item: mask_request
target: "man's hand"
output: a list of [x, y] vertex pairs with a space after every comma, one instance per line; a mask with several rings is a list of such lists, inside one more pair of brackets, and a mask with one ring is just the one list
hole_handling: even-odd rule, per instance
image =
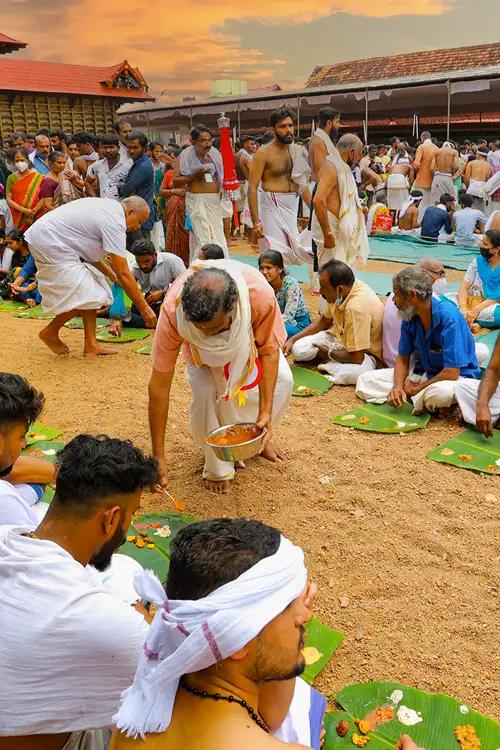
[[163, 292], [160, 290], [156, 290], [151, 292], [146, 296], [146, 302], [150, 305], [157, 303], [162, 301], [163, 297]]
[[253, 229], [258, 240], [259, 239], [264, 239], [265, 236], [261, 222], [259, 222], [253, 226]]
[[415, 742], [407, 735], [402, 735], [397, 745], [396, 746], [395, 750], [424, 750], [419, 746], [417, 746]]
[[119, 337], [122, 333], [123, 325], [121, 320], [116, 320], [109, 326], [108, 330], [109, 334], [113, 336]]
[[208, 172], [210, 171], [210, 169], [209, 165], [206, 165], [201, 167], [197, 169], [189, 175], [189, 181], [194, 181], [192, 180], [198, 179]]
[[64, 173], [70, 182], [73, 183], [77, 180], [79, 180], [79, 176], [74, 172], [70, 170], [69, 170]]
[[473, 309], [467, 309], [466, 313], [465, 311], [465, 316], [466, 320], [468, 323], [470, 325], [475, 322], [475, 321], [477, 317], [477, 313], [476, 308], [471, 308]]
[[162, 489], [166, 488], [168, 484], [169, 478], [168, 470], [166, 461], [165, 457], [156, 457], [158, 465], [159, 477], [158, 487]]
[[9, 285], [11, 289], [12, 293], [17, 294], [27, 291], [24, 289], [15, 282], [14, 282], [9, 284]]
[[335, 247], [336, 243], [335, 238], [332, 231], [328, 231], [324, 237], [324, 248], [327, 249], [331, 249]]
[[487, 437], [491, 438], [493, 435], [493, 430], [491, 413], [488, 404], [485, 405], [478, 403], [476, 413], [476, 424], [477, 428], [481, 433]]
[[260, 429], [266, 429], [267, 433], [263, 441], [262, 450], [264, 449], [269, 442], [272, 436], [273, 429], [272, 428], [272, 416], [269, 412], [269, 414], [259, 414], [256, 424]]
[[405, 395], [411, 398], [419, 393], [422, 389], [422, 384], [418, 382], [412, 381], [409, 377], [405, 379], [404, 388]]
[[155, 328], [157, 321], [157, 317], [152, 308], [148, 306], [144, 311], [140, 311], [145, 324], [146, 328]]
[[316, 349], [317, 347], [318, 353], [316, 358], [322, 362], [327, 362], [332, 360], [332, 356], [330, 354], [330, 346], [323, 344], [315, 344]]
[[406, 402], [406, 398], [405, 389], [398, 387], [394, 387], [388, 395], [387, 401], [391, 406], [399, 408]]
[[291, 352], [296, 339], [296, 338], [297, 337], [293, 336], [291, 338], [287, 340], [283, 346], [282, 350], [286, 358]]

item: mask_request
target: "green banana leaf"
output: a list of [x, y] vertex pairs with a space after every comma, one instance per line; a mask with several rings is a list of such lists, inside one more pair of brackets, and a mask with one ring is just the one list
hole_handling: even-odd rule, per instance
[[144, 345], [140, 347], [132, 349], [133, 352], [144, 355], [150, 355], [152, 350], [152, 342], [149, 342]]
[[41, 498], [39, 502], [44, 502], [48, 504], [50, 504], [55, 494], [55, 488], [51, 485], [46, 485], [45, 488], [44, 493]]
[[[137, 560], [143, 567], [154, 571], [163, 584], [166, 580], [169, 564], [171, 542], [182, 528], [198, 520], [192, 516], [173, 511], [162, 513], [145, 513], [133, 521], [127, 535], [135, 535], [140, 530], [145, 530], [154, 541], [155, 549], [139, 548], [132, 542], [125, 542], [119, 551]], [[167, 537], [161, 537], [154, 534], [157, 529], [146, 528], [147, 526], [157, 522], [170, 527], [171, 535]]]
[[[83, 319], [80, 317], [76, 317], [65, 323], [65, 327], [69, 329], [76, 329], [81, 330], [84, 328]], [[96, 326], [97, 330], [108, 327], [110, 323], [110, 319], [100, 318], [98, 317], [96, 320]]]
[[412, 415], [412, 406], [406, 402], [402, 407], [394, 408], [388, 404], [365, 404], [333, 418], [334, 423], [342, 426], [372, 432], [377, 432], [391, 434], [396, 434], [409, 432], [426, 427], [430, 419], [429, 413], [417, 415]]
[[55, 428], [51, 428], [41, 423], [35, 422], [30, 427], [30, 428], [26, 434], [26, 438], [27, 446], [37, 442], [51, 440], [58, 437], [62, 434], [60, 429]]
[[344, 638], [344, 634], [322, 624], [317, 618], [313, 617], [306, 628], [305, 649], [316, 649], [317, 653], [309, 652], [312, 657], [316, 657], [317, 660], [307, 665], [305, 670], [301, 677], [310, 685], [327, 664], [336, 650], [342, 642]]
[[291, 369], [294, 383], [292, 395], [300, 397], [323, 395], [332, 387], [332, 383], [325, 377], [316, 371], [304, 367], [292, 366]]
[[27, 308], [26, 304], [23, 302], [19, 302], [12, 300], [3, 300], [0, 297], [0, 312], [11, 313], [17, 313]]
[[113, 336], [107, 330], [103, 331], [98, 331], [96, 337], [98, 341], [109, 343], [128, 343], [132, 341], [139, 341], [149, 337], [150, 331], [145, 329], [131, 328], [123, 328], [121, 336]]
[[500, 474], [500, 430], [494, 430], [493, 438], [487, 438], [472, 428], [468, 427], [455, 437], [427, 453], [426, 457], [438, 462], [450, 464], [460, 468], [491, 474]]
[[[395, 747], [401, 734], [408, 734], [418, 746], [430, 750], [461, 750], [454, 735], [455, 727], [469, 724], [473, 726], [481, 743], [481, 750], [497, 750], [500, 746], [500, 725], [458, 701], [446, 695], [429, 693], [407, 686], [392, 682], [369, 682], [345, 687], [336, 697], [336, 701], [345, 710], [328, 712], [325, 719], [326, 739], [323, 750], [353, 749], [352, 737], [353, 731], [359, 734], [354, 722], [355, 718], [363, 719], [372, 711], [379, 707], [393, 705], [389, 699], [395, 690], [402, 690], [403, 696], [395, 710], [395, 718], [389, 722], [378, 726], [374, 732], [369, 733], [370, 739], [366, 750], [388, 750]], [[412, 726], [405, 725], [397, 719], [397, 707], [404, 706], [417, 712], [422, 721]], [[336, 725], [342, 719], [349, 723], [349, 732], [343, 737], [339, 737], [336, 731]]]
[[29, 445], [22, 451], [22, 455], [26, 455], [42, 459], [51, 463], [55, 462], [57, 456], [57, 452], [64, 447], [64, 443], [52, 441], [37, 441], [37, 442]]
[[36, 307], [32, 308], [27, 307], [15, 313], [14, 317], [19, 318], [27, 319], [44, 320], [50, 320], [54, 319], [55, 315], [48, 313], [44, 311], [42, 306], [38, 305]]

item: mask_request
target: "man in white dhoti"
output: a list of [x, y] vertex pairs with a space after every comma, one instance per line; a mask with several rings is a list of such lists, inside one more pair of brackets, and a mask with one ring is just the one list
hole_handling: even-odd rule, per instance
[[[114, 734], [109, 750], [135, 748], [172, 750], [184, 747], [212, 748], [225, 746], [251, 750], [283, 746], [281, 742], [267, 735], [275, 733], [297, 750], [305, 746], [319, 749], [321, 725], [327, 701], [296, 677], [306, 668], [303, 653], [305, 627], [310, 620], [317, 587], [308, 581], [303, 552], [274, 529], [257, 521], [220, 519], [196, 523], [181, 531], [173, 542], [166, 592], [151, 573], [136, 579], [138, 591], [157, 604], [158, 610], [151, 626], [133, 684], [126, 692], [115, 720], [119, 731]], [[192, 717], [196, 715], [196, 743], [192, 741]]]
[[[60, 328], [73, 317], [82, 316], [84, 325], [84, 354], [87, 358], [116, 351], [98, 344], [96, 337], [96, 319], [99, 308], [111, 305], [113, 298], [109, 281], [117, 281], [137, 307], [147, 327], [152, 328], [156, 325], [156, 316], [145, 300], [128, 266], [126, 248], [126, 232], [137, 230], [149, 215], [147, 204], [139, 197], [134, 196], [119, 202], [112, 199], [88, 198], [77, 200], [59, 207], [41, 217], [26, 231], [25, 236], [38, 269], [37, 278], [44, 310], [57, 316], [39, 333], [40, 339], [57, 355], [67, 354], [69, 349], [59, 337]], [[103, 263], [107, 256], [110, 265]]]
[[240, 183], [240, 190], [241, 196], [238, 205], [238, 210], [241, 215], [241, 224], [246, 228], [252, 228], [252, 222], [248, 202], [248, 182], [251, 163], [257, 149], [257, 144], [254, 137], [250, 135], [244, 135], [240, 138], [241, 148], [235, 156], [235, 164], [236, 174]]
[[488, 152], [487, 147], [481, 147], [477, 150], [475, 159], [467, 163], [463, 177], [463, 182], [467, 189], [467, 194], [473, 196], [473, 208], [477, 209], [483, 212], [485, 211], [485, 202], [486, 196], [485, 189], [488, 181], [492, 174], [492, 169], [487, 160]]
[[294, 123], [292, 110], [284, 108], [272, 112], [269, 121], [274, 133], [274, 140], [257, 151], [252, 161], [249, 178], [248, 198], [253, 227], [259, 240], [260, 252], [270, 249], [280, 251], [286, 264], [306, 262], [312, 263], [312, 247], [299, 236], [298, 225], [298, 207], [300, 194], [306, 205], [310, 206], [309, 178], [311, 171], [301, 145], [293, 143], [294, 137]]
[[[455, 387], [462, 378], [478, 379], [480, 372], [473, 338], [465, 319], [456, 306], [450, 302], [433, 298], [432, 280], [427, 272], [417, 267], [406, 267], [393, 278], [393, 300], [403, 319], [395, 368], [378, 370], [360, 375], [356, 387], [356, 395], [369, 403], [388, 403], [399, 408], [407, 399], [413, 402], [413, 413], [417, 414], [427, 410], [444, 415], [455, 401]], [[418, 355], [414, 368], [410, 372], [410, 358], [415, 351]]]
[[458, 152], [453, 143], [446, 141], [443, 145], [434, 155], [431, 169], [433, 173], [433, 177], [431, 191], [431, 203], [434, 204], [438, 203], [442, 194], [450, 194], [456, 198], [456, 192], [454, 182], [454, 176], [460, 165]]
[[81, 435], [71, 441], [60, 453], [55, 496], [41, 525], [1, 526], [0, 531], [0, 661], [4, 678], [0, 682], [0, 749], [8, 750], [19, 746], [28, 750], [103, 750], [107, 745], [103, 729], [110, 727], [121, 693], [130, 683], [137, 665], [147, 631], [144, 615], [129, 605], [138, 598], [133, 593], [127, 604], [102, 583], [100, 571], [107, 570], [114, 553], [124, 540], [133, 514], [139, 507], [143, 489], [158, 480], [157, 462], [143, 454], [129, 442], [110, 438]]
[[341, 261], [333, 259], [319, 269], [319, 277], [321, 294], [326, 303], [323, 313], [317, 320], [287, 341], [285, 348], [286, 353], [291, 352], [296, 362], [311, 361], [319, 357], [322, 361], [317, 368], [325, 373], [329, 380], [338, 385], [354, 385], [360, 374], [377, 368], [377, 361], [382, 359], [382, 335], [383, 305], [375, 293], [363, 282], [356, 280], [351, 268]]
[[165, 451], [165, 432], [168, 415], [171, 384], [180, 347], [184, 342], [184, 356], [187, 361], [186, 376], [192, 388], [192, 401], [190, 411], [190, 428], [195, 441], [206, 450], [203, 474], [207, 487], [214, 492], [228, 492], [230, 482], [234, 477], [234, 463], [218, 459], [212, 448], [205, 446], [207, 434], [220, 426], [237, 422], [255, 422], [268, 433], [262, 456], [275, 462], [282, 457], [278, 448], [270, 441], [273, 425], [279, 424], [289, 404], [293, 382], [290, 369], [281, 350], [286, 334], [278, 304], [272, 289], [258, 270], [235, 261], [221, 260], [196, 263], [174, 282], [165, 298], [153, 346], [153, 371], [149, 386], [149, 415], [154, 455], [158, 458], [163, 485], [167, 483]]
[[174, 169], [174, 187], [186, 189], [186, 216], [188, 220], [189, 232], [190, 262], [198, 258], [199, 251], [203, 245], [211, 243], [217, 244], [223, 248], [226, 256], [229, 257], [223, 222], [223, 216], [221, 202], [221, 193], [224, 175], [222, 157], [219, 151], [213, 147], [213, 137], [211, 131], [203, 125], [192, 128], [190, 133], [191, 145], [182, 151]]
[[[479, 431], [487, 437], [492, 437], [494, 428], [500, 417], [500, 336], [497, 336], [495, 347], [489, 364], [481, 381], [468, 379], [461, 380], [457, 385], [455, 395], [463, 417], [466, 422], [476, 426]], [[496, 471], [500, 471], [500, 458], [496, 462]]]
[[414, 171], [404, 145], [400, 144], [398, 152], [389, 169], [389, 173], [387, 181], [387, 205], [390, 211], [393, 211], [396, 218], [403, 205], [408, 198], [410, 185], [414, 182]]
[[352, 166], [360, 160], [363, 147], [359, 138], [352, 134], [345, 134], [339, 140], [336, 148], [326, 158], [322, 168], [314, 200], [315, 213], [312, 224], [312, 235], [317, 247], [318, 260], [320, 267], [333, 258], [345, 263], [354, 269], [365, 264], [368, 256], [369, 248], [364, 216], [355, 181], [351, 170]]

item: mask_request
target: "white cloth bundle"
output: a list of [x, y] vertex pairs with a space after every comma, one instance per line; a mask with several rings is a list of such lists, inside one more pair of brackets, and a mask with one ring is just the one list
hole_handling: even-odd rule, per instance
[[493, 176], [489, 178], [484, 187], [484, 192], [486, 196], [490, 196], [500, 188], [500, 170], [493, 175]]
[[336, 167], [340, 200], [339, 233], [345, 240], [347, 244], [347, 252], [345, 261], [349, 266], [355, 260], [365, 266], [368, 257], [369, 247], [367, 232], [363, 212], [358, 194], [358, 189], [350, 167], [343, 161], [337, 149], [326, 159]]
[[309, 186], [309, 178], [311, 174], [311, 169], [306, 157], [303, 147], [299, 144], [292, 143], [289, 147], [289, 151], [292, 161], [292, 170], [291, 175], [292, 179], [298, 186], [298, 191], [301, 195]]
[[149, 571], [136, 579], [136, 587], [140, 596], [156, 603], [159, 608], [151, 625], [133, 683], [123, 694], [121, 707], [114, 719], [117, 727], [131, 736], [165, 731], [170, 724], [176, 694], [181, 676], [205, 669], [233, 655], [258, 635], [263, 628], [297, 598], [306, 585], [307, 575], [302, 550], [282, 536], [277, 553], [261, 560], [236, 579], [220, 587], [200, 600], [168, 600], [158, 579]]
[[404, 217], [411, 205], [415, 204], [418, 201], [422, 199], [422, 196], [414, 196], [410, 195], [404, 202], [401, 207], [399, 214], [400, 219]]
[[[216, 268], [226, 271], [235, 282], [238, 290], [238, 297], [229, 330], [212, 336], [207, 336], [185, 317], [179, 298], [176, 314], [178, 331], [190, 348], [196, 366], [222, 367], [229, 363], [229, 375], [223, 398], [236, 396], [246, 381], [248, 375], [254, 367], [256, 354], [251, 318], [252, 314], [247, 283], [242, 274], [243, 264], [236, 261], [223, 259], [214, 261], [197, 261], [191, 265], [195, 271], [210, 268]], [[261, 276], [256, 269], [252, 269], [256, 274]], [[251, 271], [244, 265], [246, 273]]]
[[193, 145], [184, 149], [181, 153], [179, 159], [179, 166], [181, 175], [188, 176], [202, 167], [209, 167], [212, 177], [216, 173], [219, 184], [221, 187], [223, 183], [224, 174], [222, 157], [219, 151], [212, 146], [207, 154], [209, 161], [203, 163], [197, 155]]

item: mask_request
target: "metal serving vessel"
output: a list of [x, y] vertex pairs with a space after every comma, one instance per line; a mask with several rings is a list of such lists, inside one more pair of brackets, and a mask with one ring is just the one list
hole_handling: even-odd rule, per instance
[[205, 443], [214, 450], [215, 454], [220, 460], [233, 462], [240, 461], [250, 458], [260, 453], [267, 430], [262, 430], [260, 434], [250, 440], [232, 445], [216, 445], [210, 442], [210, 438], [217, 436], [224, 435], [228, 429], [236, 426], [251, 427], [255, 427], [255, 423], [236, 423], [222, 426], [212, 431], [207, 435]]

